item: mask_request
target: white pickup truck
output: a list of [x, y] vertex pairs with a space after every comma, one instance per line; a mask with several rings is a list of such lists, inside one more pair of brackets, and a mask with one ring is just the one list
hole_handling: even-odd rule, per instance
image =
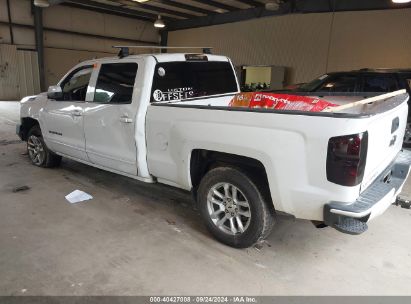
[[17, 126], [17, 134], [27, 142], [28, 153], [33, 164], [40, 167], [58, 166], [62, 156], [96, 167], [150, 183], [157, 182], [167, 184], [193, 192], [207, 228], [220, 241], [233, 247], [248, 247], [265, 238], [273, 227], [276, 213], [287, 213], [299, 218], [320, 222], [346, 233], [359, 234], [367, 230], [367, 222], [384, 212], [397, 198], [409, 173], [411, 159], [410, 152], [401, 150], [408, 110], [408, 94], [403, 94], [381, 102], [334, 113], [229, 107], [229, 103], [239, 88], [231, 61], [226, 57], [207, 54], [149, 54], [91, 60], [77, 65], [64, 76], [57, 86], [50, 87], [48, 92], [21, 100], [21, 124]]

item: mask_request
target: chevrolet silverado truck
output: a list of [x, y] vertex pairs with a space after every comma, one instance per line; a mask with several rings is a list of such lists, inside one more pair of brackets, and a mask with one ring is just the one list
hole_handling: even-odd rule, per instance
[[77, 65], [46, 93], [24, 98], [21, 102], [21, 122], [17, 127], [17, 133], [27, 144], [28, 154], [33, 165], [41, 167], [56, 167], [64, 157], [145, 182], [166, 184], [192, 192], [206, 226], [213, 236], [225, 244], [240, 248], [248, 247], [264, 239], [271, 231], [278, 213], [287, 213], [297, 218], [320, 222], [345, 233], [359, 234], [367, 230], [367, 222], [381, 214], [396, 201], [409, 173], [411, 160], [410, 152], [401, 149], [407, 118], [407, 94], [402, 94], [378, 103], [372, 103], [338, 112], [313, 112], [233, 107], [228, 104], [240, 90], [232, 63], [227, 57], [208, 54], [187, 54], [179, 53], [123, 56], [86, 61]]

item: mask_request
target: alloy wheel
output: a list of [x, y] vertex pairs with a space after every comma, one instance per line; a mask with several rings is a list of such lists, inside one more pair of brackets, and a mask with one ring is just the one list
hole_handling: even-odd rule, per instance
[[31, 135], [28, 139], [27, 143], [27, 147], [30, 159], [31, 159], [34, 164], [40, 166], [44, 161], [46, 154], [44, 148], [44, 147], [41, 141], [37, 136], [33, 135]]
[[207, 209], [210, 217], [215, 226], [224, 232], [231, 235], [236, 235], [244, 233], [247, 229], [251, 220], [251, 209], [248, 200], [241, 190], [235, 186], [229, 183], [218, 183], [209, 190], [207, 197]]

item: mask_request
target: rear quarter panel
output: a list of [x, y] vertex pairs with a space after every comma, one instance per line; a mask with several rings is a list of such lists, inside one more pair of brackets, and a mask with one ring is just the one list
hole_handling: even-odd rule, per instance
[[366, 131], [371, 118], [337, 118], [314, 116], [266, 113], [243, 111], [230, 111], [224, 110], [175, 107], [164, 105], [149, 105], [146, 120], [147, 160], [150, 173], [165, 182], [187, 190], [191, 190], [190, 170], [189, 166], [191, 153], [194, 149], [203, 149], [235, 154], [256, 159], [264, 165], [267, 175], [273, 203], [276, 210], [289, 213], [299, 218], [314, 220], [322, 220], [323, 205], [332, 200], [350, 203], [359, 196], [360, 187], [343, 187], [327, 181], [326, 174], [326, 163], [328, 139], [335, 136], [359, 133]]

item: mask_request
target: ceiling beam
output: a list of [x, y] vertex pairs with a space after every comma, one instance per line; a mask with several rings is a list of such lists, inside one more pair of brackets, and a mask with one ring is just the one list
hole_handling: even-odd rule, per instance
[[130, 0], [127, 0], [127, 5], [132, 6], [138, 8], [138, 7], [142, 8], [146, 10], [154, 11], [155, 12], [168, 14], [185, 18], [189, 19], [190, 18], [196, 17], [196, 15], [181, 12], [165, 8], [159, 7]]
[[[237, 22], [258, 18], [272, 16], [278, 16], [293, 13], [317, 13], [330, 12], [329, 0], [297, 0], [296, 2], [290, 1], [283, 3], [277, 11], [270, 11], [265, 9], [264, 6], [256, 8], [252, 8], [243, 10], [238, 10], [221, 14], [216, 14], [211, 16], [199, 17], [193, 19], [170, 22], [167, 27], [168, 31], [172, 31], [209, 26]], [[333, 11], [337, 12], [348, 11], [356, 11], [373, 10], [394, 9], [411, 8], [411, 3], [398, 5], [386, 0], [334, 0], [334, 4]]]
[[[43, 27], [43, 30], [47, 32], [53, 32], [61, 34], [66, 34], [86, 37], [93, 38], [109, 40], [120, 41], [124, 43], [135, 44], [154, 45], [152, 46], [158, 45], [158, 42], [143, 40], [132, 39], [102, 35], [86, 33], [68, 30], [57, 29], [55, 28]], [[15, 28], [24, 28], [33, 30], [36, 28], [32, 25], [23, 24], [15, 23], [11, 23], [14, 29]], [[0, 25], [8, 25], [9, 23], [4, 21], [0, 21]]]
[[172, 6], [183, 9], [195, 12], [204, 14], [206, 15], [216, 13], [212, 10], [206, 9], [178, 2], [171, 0], [156, 0], [156, 2], [167, 5]]
[[116, 10], [107, 9], [95, 7], [88, 6], [84, 6], [79, 4], [73, 3], [64, 3], [60, 5], [70, 7], [77, 8], [96, 12], [106, 14], [114, 15], [123, 17], [128, 18], [136, 19], [138, 20], [145, 21], [154, 22], [155, 18], [145, 17], [140, 15], [136, 15], [129, 12], [123, 12]]
[[158, 42], [144, 40], [136, 39], [123, 38], [119, 37], [115, 37], [111, 36], [94, 34], [78, 32], [79, 31], [65, 30], [52, 28], [44, 27], [45, 32], [46, 31], [53, 32], [64, 34], [68, 34], [81, 36], [99, 39], [104, 39], [109, 40], [120, 41], [126, 43], [143, 44], [154, 45], [158, 45]]
[[221, 14], [216, 14], [212, 16], [198, 17], [193, 19], [187, 20], [181, 20], [172, 22], [167, 25], [168, 31], [173, 31], [185, 29], [195, 28], [216, 25], [236, 22], [263, 17], [278, 15], [282, 15], [288, 12], [287, 8], [283, 4], [278, 11], [271, 11], [265, 10], [264, 6], [262, 7], [239, 10]]
[[240, 10], [238, 9], [240, 8], [229, 5], [221, 3], [217, 1], [211, 0], [191, 0], [202, 4], [207, 4], [207, 5], [222, 9], [229, 11], [231, 11]]
[[[153, 21], [157, 19], [157, 15], [149, 13], [137, 11], [125, 8], [92, 1], [88, 0], [66, 0], [62, 5], [73, 7], [90, 10], [95, 11], [102, 13], [106, 13], [138, 19], [146, 21]], [[172, 20], [173, 18], [166, 17], [162, 19], [168, 20]]]
[[263, 5], [265, 4], [254, 0], [237, 0], [235, 1], [239, 2], [255, 7], [265, 6]]

